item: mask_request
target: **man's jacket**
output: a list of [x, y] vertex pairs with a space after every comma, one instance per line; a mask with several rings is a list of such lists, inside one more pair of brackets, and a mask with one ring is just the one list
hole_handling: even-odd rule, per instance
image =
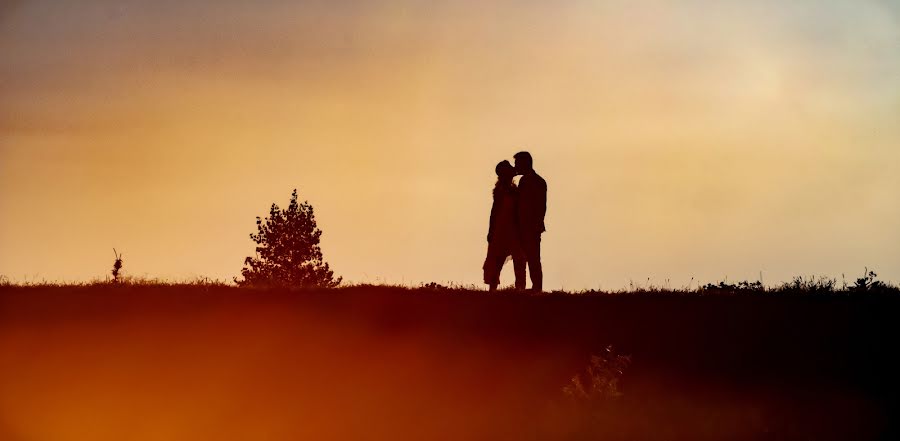
[[531, 171], [521, 177], [518, 185], [519, 195], [519, 205], [518, 209], [519, 227], [522, 234], [528, 236], [539, 235], [546, 231], [544, 219], [546, 213], [547, 195], [547, 186], [546, 181], [535, 172]]

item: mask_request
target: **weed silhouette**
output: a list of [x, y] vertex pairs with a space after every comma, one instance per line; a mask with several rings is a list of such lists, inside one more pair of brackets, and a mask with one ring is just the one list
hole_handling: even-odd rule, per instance
[[119, 275], [120, 277], [120, 272], [123, 266], [123, 261], [122, 257], [123, 255], [119, 253], [113, 248], [115, 259], [111, 273], [113, 278], [113, 283], [118, 283], [120, 280]]

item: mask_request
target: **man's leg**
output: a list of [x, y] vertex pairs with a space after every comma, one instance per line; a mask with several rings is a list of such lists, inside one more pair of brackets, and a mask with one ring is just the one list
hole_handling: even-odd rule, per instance
[[540, 247], [541, 237], [539, 233], [537, 236], [529, 237], [525, 242], [525, 250], [527, 261], [528, 269], [530, 273], [530, 277], [532, 282], [532, 289], [537, 292], [542, 291], [542, 267], [540, 253]]
[[526, 286], [526, 268], [527, 260], [524, 254], [525, 253], [513, 254], [513, 262], [515, 277], [515, 288], [518, 290], [524, 290]]

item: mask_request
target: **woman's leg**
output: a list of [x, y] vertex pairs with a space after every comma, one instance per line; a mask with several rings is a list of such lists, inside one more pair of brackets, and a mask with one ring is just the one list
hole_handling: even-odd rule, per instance
[[491, 277], [489, 281], [490, 290], [491, 292], [496, 291], [500, 284], [500, 275], [506, 259], [506, 255], [495, 254], [491, 262]]
[[505, 262], [505, 256], [501, 258], [499, 255], [495, 257], [493, 264], [493, 278], [490, 285], [490, 292], [496, 291], [500, 283], [500, 276], [503, 266]]
[[496, 291], [497, 287], [499, 284], [499, 275], [500, 269], [497, 264], [497, 254], [490, 252], [494, 250], [490, 250], [483, 266], [484, 276], [484, 283], [488, 284], [490, 292]]
[[527, 261], [525, 253], [522, 249], [521, 244], [517, 241], [515, 245], [512, 248], [512, 256], [515, 278], [515, 288], [519, 291], [524, 291], [526, 287], [526, 267]]

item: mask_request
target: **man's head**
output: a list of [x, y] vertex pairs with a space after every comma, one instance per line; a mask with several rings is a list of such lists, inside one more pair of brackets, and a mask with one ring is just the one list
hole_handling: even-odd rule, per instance
[[520, 174], [524, 174], [533, 170], [533, 162], [532, 157], [529, 152], [522, 151], [514, 155], [516, 173]]

